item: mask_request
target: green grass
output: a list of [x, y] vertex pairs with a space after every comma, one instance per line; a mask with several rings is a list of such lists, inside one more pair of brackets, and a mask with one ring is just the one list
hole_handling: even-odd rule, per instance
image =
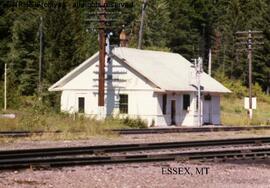
[[[32, 131], [30, 132], [39, 131], [47, 131], [51, 132], [56, 131], [61, 131], [61, 134], [47, 134], [46, 133], [47, 137], [43, 136], [44, 139], [85, 139], [91, 137], [102, 136], [111, 137], [117, 136], [115, 132], [109, 131], [109, 129], [124, 128], [145, 128], [146, 124], [142, 120], [138, 119], [127, 119], [111, 118], [107, 118], [104, 120], [98, 120], [85, 117], [81, 115], [72, 115], [61, 113], [57, 113], [46, 110], [47, 111], [31, 109], [26, 108], [26, 109], [18, 111], [13, 111], [11, 110], [5, 113], [16, 113], [16, 119], [0, 119], [0, 131]], [[36, 140], [39, 137], [35, 137]]]
[[253, 117], [252, 121], [249, 120], [247, 112], [244, 108], [244, 99], [223, 97], [221, 100], [221, 120], [222, 124], [227, 125], [243, 126], [246, 125], [269, 125], [270, 123], [270, 104], [269, 102], [261, 101], [257, 98], [257, 109], [253, 111]]
[[[146, 124], [140, 119], [131, 119], [127, 118], [122, 120], [118, 118], [108, 118], [102, 121], [77, 115], [75, 116], [62, 113], [57, 113], [42, 106], [35, 106], [34, 103], [20, 110], [11, 110], [4, 112], [0, 112], [1, 113], [16, 113], [16, 119], [0, 119], [0, 131], [62, 131], [62, 134], [48, 134], [45, 136], [34, 136], [29, 139], [44, 139], [55, 140], [62, 139], [86, 139], [90, 137], [95, 137], [99, 136], [104, 137], [114, 137], [118, 135], [107, 129], [124, 128], [145, 128]], [[260, 101], [258, 98], [257, 108], [254, 112], [254, 117], [252, 121], [249, 120], [247, 113], [243, 106], [243, 100], [235, 97], [223, 97], [221, 100], [221, 124], [234, 126], [255, 125], [266, 125], [270, 124], [270, 103], [266, 100]], [[8, 139], [4, 139], [5, 142]]]

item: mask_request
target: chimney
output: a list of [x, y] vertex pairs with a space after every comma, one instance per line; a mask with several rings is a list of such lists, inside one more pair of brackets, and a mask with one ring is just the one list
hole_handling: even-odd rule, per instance
[[128, 47], [128, 38], [123, 28], [122, 30], [119, 37], [120, 41], [120, 47]]

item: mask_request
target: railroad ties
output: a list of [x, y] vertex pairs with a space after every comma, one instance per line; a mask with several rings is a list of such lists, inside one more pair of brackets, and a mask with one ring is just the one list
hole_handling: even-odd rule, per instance
[[[50, 148], [31, 149], [15, 150], [4, 150], [0, 151], [0, 169], [40, 168], [59, 167], [65, 166], [86, 165], [112, 164], [121, 163], [159, 162], [162, 161], [185, 161], [189, 160], [210, 161], [219, 161], [241, 159], [261, 159], [270, 158], [270, 137], [259, 137], [257, 138], [245, 138], [237, 139], [215, 140], [207, 140], [183, 142], [167, 142], [161, 143], [129, 144], [107, 145], [94, 146]], [[206, 146], [206, 149], [193, 151], [194, 148], [202, 148]], [[220, 146], [226, 146], [230, 148], [220, 148]], [[186, 151], [182, 151], [185, 147]]]

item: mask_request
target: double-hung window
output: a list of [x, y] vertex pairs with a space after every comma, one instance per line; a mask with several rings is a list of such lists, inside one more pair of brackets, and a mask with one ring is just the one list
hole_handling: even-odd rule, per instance
[[119, 110], [121, 114], [128, 114], [128, 95], [126, 94], [120, 94], [119, 97]]

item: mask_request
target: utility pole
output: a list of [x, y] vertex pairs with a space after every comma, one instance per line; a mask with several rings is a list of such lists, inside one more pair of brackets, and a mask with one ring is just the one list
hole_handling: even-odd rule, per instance
[[202, 64], [204, 63], [202, 63], [203, 61], [201, 57], [198, 57], [200, 58], [194, 60], [195, 62], [196, 79], [197, 85], [197, 100], [198, 106], [197, 110], [198, 118], [198, 126], [202, 126], [201, 113], [202, 112], [201, 107], [201, 92], [200, 75], [203, 71]]
[[250, 29], [248, 32], [248, 56], [249, 72], [249, 114], [248, 112], [249, 116], [250, 120], [251, 120], [253, 116], [252, 107], [252, 35]]
[[138, 49], [141, 49], [142, 47], [142, 43], [143, 31], [144, 19], [145, 15], [145, 11], [147, 3], [147, 0], [144, 0], [142, 6], [141, 23], [140, 21], [139, 39], [138, 42]]
[[[241, 45], [246, 45], [247, 47], [248, 53], [248, 57], [249, 77], [248, 75], [249, 81], [249, 107], [248, 111], [249, 119], [251, 120], [253, 116], [252, 105], [252, 50], [254, 49], [253, 46], [255, 45], [259, 45], [264, 43], [262, 42], [255, 41], [256, 39], [260, 39], [263, 37], [258, 37], [254, 35], [262, 34], [262, 31], [254, 31], [248, 30], [250, 31], [240, 31], [236, 32], [236, 35], [240, 36], [244, 36], [244, 39], [243, 37], [239, 37], [238, 39], [243, 40], [243, 39], [247, 41], [244, 42], [239, 42], [236, 44]], [[247, 36], [247, 40], [246, 39]]]
[[205, 28], [206, 24], [203, 23], [202, 26], [202, 34], [201, 49], [201, 56], [204, 61], [205, 57]]
[[[107, 0], [100, 0], [99, 3], [98, 9], [100, 9], [96, 12], [88, 13], [86, 14], [91, 18], [84, 21], [92, 23], [95, 22], [99, 24], [97, 25], [93, 25], [93, 27], [88, 28], [92, 30], [92, 31], [96, 31], [96, 29], [98, 29], [99, 51], [99, 63], [98, 84], [98, 102], [99, 112], [100, 118], [102, 118], [106, 115], [104, 105], [105, 107], [105, 98], [104, 100], [105, 92], [105, 64], [106, 48], [107, 50], [107, 54], [110, 50], [108, 49], [110, 48], [109, 39], [112, 34], [112, 32], [107, 32], [113, 28], [118, 28], [117, 26], [113, 26], [112, 23], [117, 23], [115, 19], [107, 19], [107, 16], [118, 14], [120, 14], [114, 11], [109, 10], [114, 8], [109, 6], [108, 7]], [[94, 16], [96, 18], [94, 18], [90, 16]], [[106, 37], [108, 42], [106, 43]], [[129, 7], [125, 7], [123, 8], [127, 8]], [[106, 55], [109, 56], [109, 54]]]
[[208, 75], [211, 76], [211, 70], [212, 58], [212, 54], [211, 49], [209, 49], [208, 62]]
[[8, 109], [7, 108], [7, 64], [5, 63], [4, 78], [4, 110]]
[[99, 89], [98, 96], [98, 105], [100, 109], [100, 115], [103, 116], [104, 114], [104, 97], [105, 93], [104, 89], [105, 85], [105, 27], [106, 17], [105, 19], [106, 10], [105, 3], [106, 5], [106, 0], [100, 0], [100, 6], [99, 25], [99, 84], [98, 91]]
[[43, 67], [43, 51], [44, 53], [43, 46], [43, 17], [40, 17], [40, 21], [39, 34], [40, 46], [39, 67], [39, 84], [38, 88], [39, 96], [39, 100], [43, 99], [42, 98], [42, 77], [43, 69], [42, 71]]

